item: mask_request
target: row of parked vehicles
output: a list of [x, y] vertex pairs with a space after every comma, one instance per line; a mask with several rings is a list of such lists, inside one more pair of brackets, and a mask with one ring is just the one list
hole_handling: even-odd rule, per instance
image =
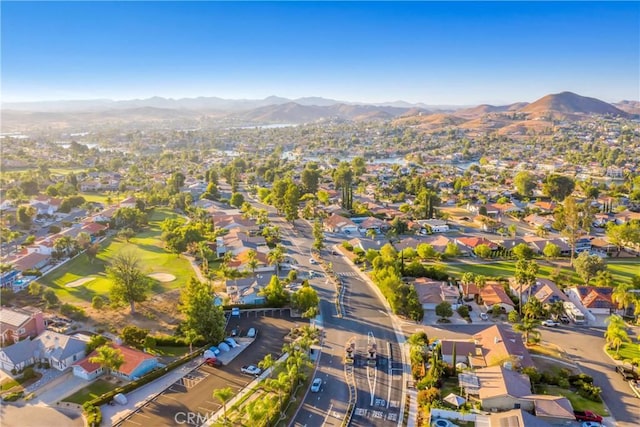
[[633, 392], [636, 396], [640, 398], [640, 375], [633, 367], [629, 367], [622, 365], [616, 365], [615, 370], [622, 376], [624, 380], [628, 382]]

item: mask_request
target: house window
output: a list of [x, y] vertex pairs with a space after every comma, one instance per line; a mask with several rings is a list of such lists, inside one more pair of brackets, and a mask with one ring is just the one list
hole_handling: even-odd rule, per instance
[[77, 359], [77, 355], [74, 355], [73, 357], [73, 361], [76, 361]]

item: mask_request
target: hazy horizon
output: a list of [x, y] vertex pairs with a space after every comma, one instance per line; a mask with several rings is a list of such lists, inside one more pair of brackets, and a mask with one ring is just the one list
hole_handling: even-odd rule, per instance
[[263, 99], [270, 96], [289, 98], [320, 97], [342, 101], [381, 104], [399, 101], [432, 105], [502, 105], [517, 102], [531, 102], [548, 94], [568, 91], [610, 102], [640, 99], [640, 4], [631, 2], [538, 2], [438, 3], [334, 2], [184, 2], [2, 2], [2, 103], [108, 99], [113, 100], [214, 97], [226, 99]]

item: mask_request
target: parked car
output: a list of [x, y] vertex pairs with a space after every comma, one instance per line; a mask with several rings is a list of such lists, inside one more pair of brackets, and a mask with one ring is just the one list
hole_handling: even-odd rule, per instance
[[229, 337], [224, 340], [224, 342], [225, 342], [232, 348], [238, 347], [239, 345], [233, 338]]
[[241, 368], [241, 372], [250, 375], [258, 376], [261, 372], [261, 369], [253, 365], [246, 365]]
[[216, 355], [220, 354], [220, 350], [215, 346], [211, 346], [209, 349], [209, 351], [210, 351], [215, 355]]
[[309, 261], [309, 263], [314, 265], [319, 263], [313, 258], [310, 258]]
[[587, 421], [602, 422], [603, 418], [603, 417], [591, 411], [574, 411], [574, 415], [577, 421]]
[[555, 321], [551, 319], [547, 319], [546, 321], [545, 319], [542, 323], [543, 326], [551, 327], [555, 327], [559, 326], [559, 322]]
[[603, 427], [603, 425], [601, 423], [592, 421], [587, 421], [582, 423], [582, 427]]
[[240, 331], [239, 332], [239, 327], [236, 327], [232, 329], [230, 334], [232, 338], [233, 337], [234, 337], [238, 335]]
[[570, 320], [568, 316], [566, 315], [560, 315], [559, 318], [560, 322], [564, 324], [569, 324], [570, 322]]
[[204, 363], [212, 367], [217, 367], [222, 366], [222, 363], [219, 359], [215, 358], [207, 358]]
[[484, 313], [480, 313], [480, 318], [483, 320], [488, 320], [489, 318], [488, 314], [483, 312]]
[[240, 317], [240, 309], [237, 307], [233, 307], [231, 311], [231, 316], [238, 317]]
[[626, 367], [622, 365], [617, 365], [615, 369], [616, 371], [622, 375], [625, 381], [629, 381], [636, 380], [639, 378], [638, 374], [632, 369]]
[[311, 386], [311, 392], [315, 392], [313, 393], [319, 392], [322, 384], [322, 379], [318, 378], [315, 378]]
[[231, 348], [230, 347], [226, 342], [222, 342], [218, 344], [218, 348], [223, 352], [226, 352], [230, 351]]
[[247, 333], [247, 337], [251, 338], [255, 338], [257, 336], [257, 332], [256, 328], [252, 328], [254, 327], [250, 328], [249, 329]]

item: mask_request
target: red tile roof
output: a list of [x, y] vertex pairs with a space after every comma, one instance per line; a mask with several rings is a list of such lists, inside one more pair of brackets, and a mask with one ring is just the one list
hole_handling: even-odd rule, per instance
[[[129, 375], [144, 361], [150, 359], [155, 359], [155, 356], [147, 354], [141, 351], [124, 346], [111, 343], [110, 345], [114, 348], [118, 349], [122, 352], [125, 361], [122, 366], [118, 370], [118, 372]], [[93, 372], [101, 366], [101, 365], [88, 361], [97, 354], [95, 350], [85, 358], [80, 361], [75, 363], [74, 365], [82, 366], [85, 371], [89, 372]]]

